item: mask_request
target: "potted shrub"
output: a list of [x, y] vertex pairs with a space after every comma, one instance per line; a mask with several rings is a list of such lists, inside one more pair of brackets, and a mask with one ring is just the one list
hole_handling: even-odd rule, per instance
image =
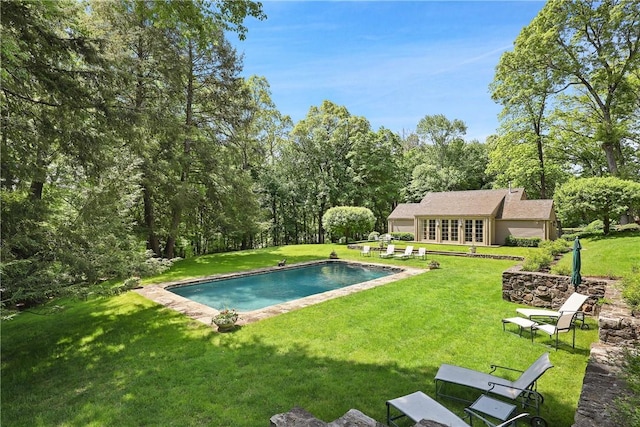
[[432, 260], [431, 260], [428, 265], [429, 269], [436, 269], [440, 268], [440, 263], [438, 261]]
[[236, 323], [238, 319], [238, 314], [235, 309], [224, 309], [212, 318], [212, 322], [218, 327], [218, 331], [222, 332], [231, 330], [235, 328]]
[[330, 259], [338, 259], [338, 256], [336, 252], [334, 251], [332, 251], [329, 256]]
[[472, 244], [469, 248], [469, 253], [474, 254], [476, 253], [476, 246]]

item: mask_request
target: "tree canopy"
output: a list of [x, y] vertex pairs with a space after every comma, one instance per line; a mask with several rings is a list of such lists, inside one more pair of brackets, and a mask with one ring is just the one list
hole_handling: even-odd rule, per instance
[[[531, 198], [555, 198], [561, 218], [571, 225], [625, 213], [638, 215], [634, 189], [640, 178], [640, 122], [639, 3], [625, 0], [568, 2], [550, 0], [499, 61], [490, 93], [503, 107], [499, 130], [485, 142], [466, 139], [465, 121], [440, 114], [425, 115], [409, 133], [400, 135], [386, 128], [372, 129], [368, 120], [329, 100], [310, 106], [307, 115], [296, 123], [277, 109], [266, 76], [242, 77], [242, 58], [226, 39], [231, 34], [247, 38], [246, 18], [265, 19], [260, 3], [247, 0], [136, 1], [63, 1], [14, 1], [2, 3], [0, 186], [2, 303], [38, 303], [72, 288], [87, 293], [104, 281], [143, 275], [164, 264], [157, 260], [273, 245], [323, 242], [326, 235], [352, 237], [359, 233], [387, 232], [387, 217], [399, 203], [420, 201], [427, 192], [523, 186]], [[600, 206], [605, 199], [616, 203]]]

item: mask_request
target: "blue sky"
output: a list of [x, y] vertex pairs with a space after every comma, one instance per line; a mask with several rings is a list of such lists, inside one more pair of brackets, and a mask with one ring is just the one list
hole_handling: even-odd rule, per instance
[[230, 40], [244, 57], [244, 76], [263, 75], [271, 86], [272, 98], [280, 112], [290, 116], [295, 123], [304, 118], [311, 106], [319, 106], [325, 99], [346, 107], [352, 115], [363, 116], [369, 120], [374, 130], [384, 127], [398, 133], [414, 131], [419, 120], [426, 115], [443, 114], [450, 119], [462, 119], [468, 126], [467, 139], [477, 139], [482, 142], [497, 129], [500, 107], [491, 100], [488, 88], [501, 54], [510, 49], [522, 28], [530, 23], [544, 5], [544, 1], [348, 1], [344, 2], [314, 1], [268, 1], [261, 1], [268, 19], [261, 21], [251, 18], [245, 22], [249, 30], [244, 41], [231, 34]]

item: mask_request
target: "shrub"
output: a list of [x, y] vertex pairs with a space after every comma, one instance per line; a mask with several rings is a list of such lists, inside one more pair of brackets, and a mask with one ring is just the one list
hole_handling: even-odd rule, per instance
[[523, 264], [522, 270], [527, 271], [538, 271], [549, 266], [553, 259], [552, 255], [548, 251], [530, 250]]
[[623, 297], [632, 309], [639, 310], [640, 308], [640, 267], [634, 266], [630, 274], [626, 275], [625, 276], [622, 281], [623, 290], [622, 291], [622, 295]]
[[592, 231], [582, 231], [568, 234], [564, 234], [560, 237], [563, 239], [572, 242], [576, 237], [581, 238], [586, 238], [593, 237], [604, 236], [604, 231], [600, 230], [596, 230]]
[[552, 256], [555, 256], [564, 253], [568, 252], [572, 249], [569, 244], [566, 240], [562, 239], [558, 239], [553, 241], [549, 240], [540, 242], [541, 243], [537, 246], [542, 249], [550, 252]]
[[408, 241], [413, 241], [414, 239], [414, 235], [413, 233], [405, 232], [392, 232], [391, 235], [395, 240]]
[[625, 381], [630, 393], [617, 397], [614, 401], [615, 406], [618, 410], [614, 412], [614, 421], [621, 426], [636, 426], [640, 425], [640, 347], [637, 346], [633, 351], [628, 349], [625, 350], [621, 376]]
[[591, 233], [592, 232], [600, 231], [604, 229], [604, 225], [603, 221], [598, 219], [593, 221], [583, 228], [583, 232]]
[[564, 265], [564, 266], [555, 265], [551, 270], [551, 273], [558, 275], [566, 276], [570, 276], [572, 273], [572, 268], [573, 267]]
[[629, 232], [640, 231], [640, 225], [635, 223], [632, 223], [620, 226], [619, 225], [618, 232]]
[[521, 238], [510, 235], [506, 237], [505, 242], [506, 246], [529, 247], [538, 247], [542, 239], [536, 237], [530, 238]]
[[368, 236], [368, 241], [375, 241], [379, 240], [380, 233], [376, 231], [372, 231]]

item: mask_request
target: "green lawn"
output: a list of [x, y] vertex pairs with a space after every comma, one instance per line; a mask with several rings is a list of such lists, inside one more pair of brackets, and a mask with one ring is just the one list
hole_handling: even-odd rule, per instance
[[[598, 338], [594, 320], [589, 331], [578, 331], [575, 351], [565, 344], [557, 352], [548, 346], [552, 341], [540, 334], [532, 344], [529, 339], [502, 331], [501, 318], [514, 315], [517, 305], [501, 300], [501, 273], [515, 262], [439, 255], [441, 269], [244, 326], [233, 333], [218, 334], [210, 328], [131, 293], [112, 298], [66, 303], [66, 310], [53, 315], [24, 314], [2, 324], [2, 408], [0, 424], [10, 426], [127, 426], [131, 425], [222, 426], [264, 426], [272, 415], [300, 405], [322, 419], [330, 422], [353, 407], [385, 423], [385, 401], [418, 390], [435, 396], [433, 378], [441, 363], [452, 363], [484, 371], [493, 363], [524, 369], [544, 352], [549, 350], [555, 367], [542, 376], [538, 389], [546, 396], [541, 415], [554, 427], [571, 426], [591, 345]], [[273, 265], [284, 257], [289, 263], [324, 258], [335, 248], [341, 258], [360, 258], [359, 252], [335, 245], [302, 245], [214, 255], [179, 262], [161, 280], [170, 280]], [[601, 251], [585, 240], [583, 256], [584, 274], [589, 275], [589, 257]], [[424, 260], [391, 260], [387, 263], [425, 266]], [[443, 403], [460, 414], [462, 406], [449, 400]]]
[[[625, 232], [621, 238], [620, 235], [604, 236], [580, 239], [582, 248], [581, 253], [582, 267], [583, 275], [587, 275], [605, 277], [620, 277], [631, 272], [633, 266], [640, 266], [640, 232]], [[558, 262], [558, 267], [563, 268], [570, 272], [572, 260], [571, 252]]]

